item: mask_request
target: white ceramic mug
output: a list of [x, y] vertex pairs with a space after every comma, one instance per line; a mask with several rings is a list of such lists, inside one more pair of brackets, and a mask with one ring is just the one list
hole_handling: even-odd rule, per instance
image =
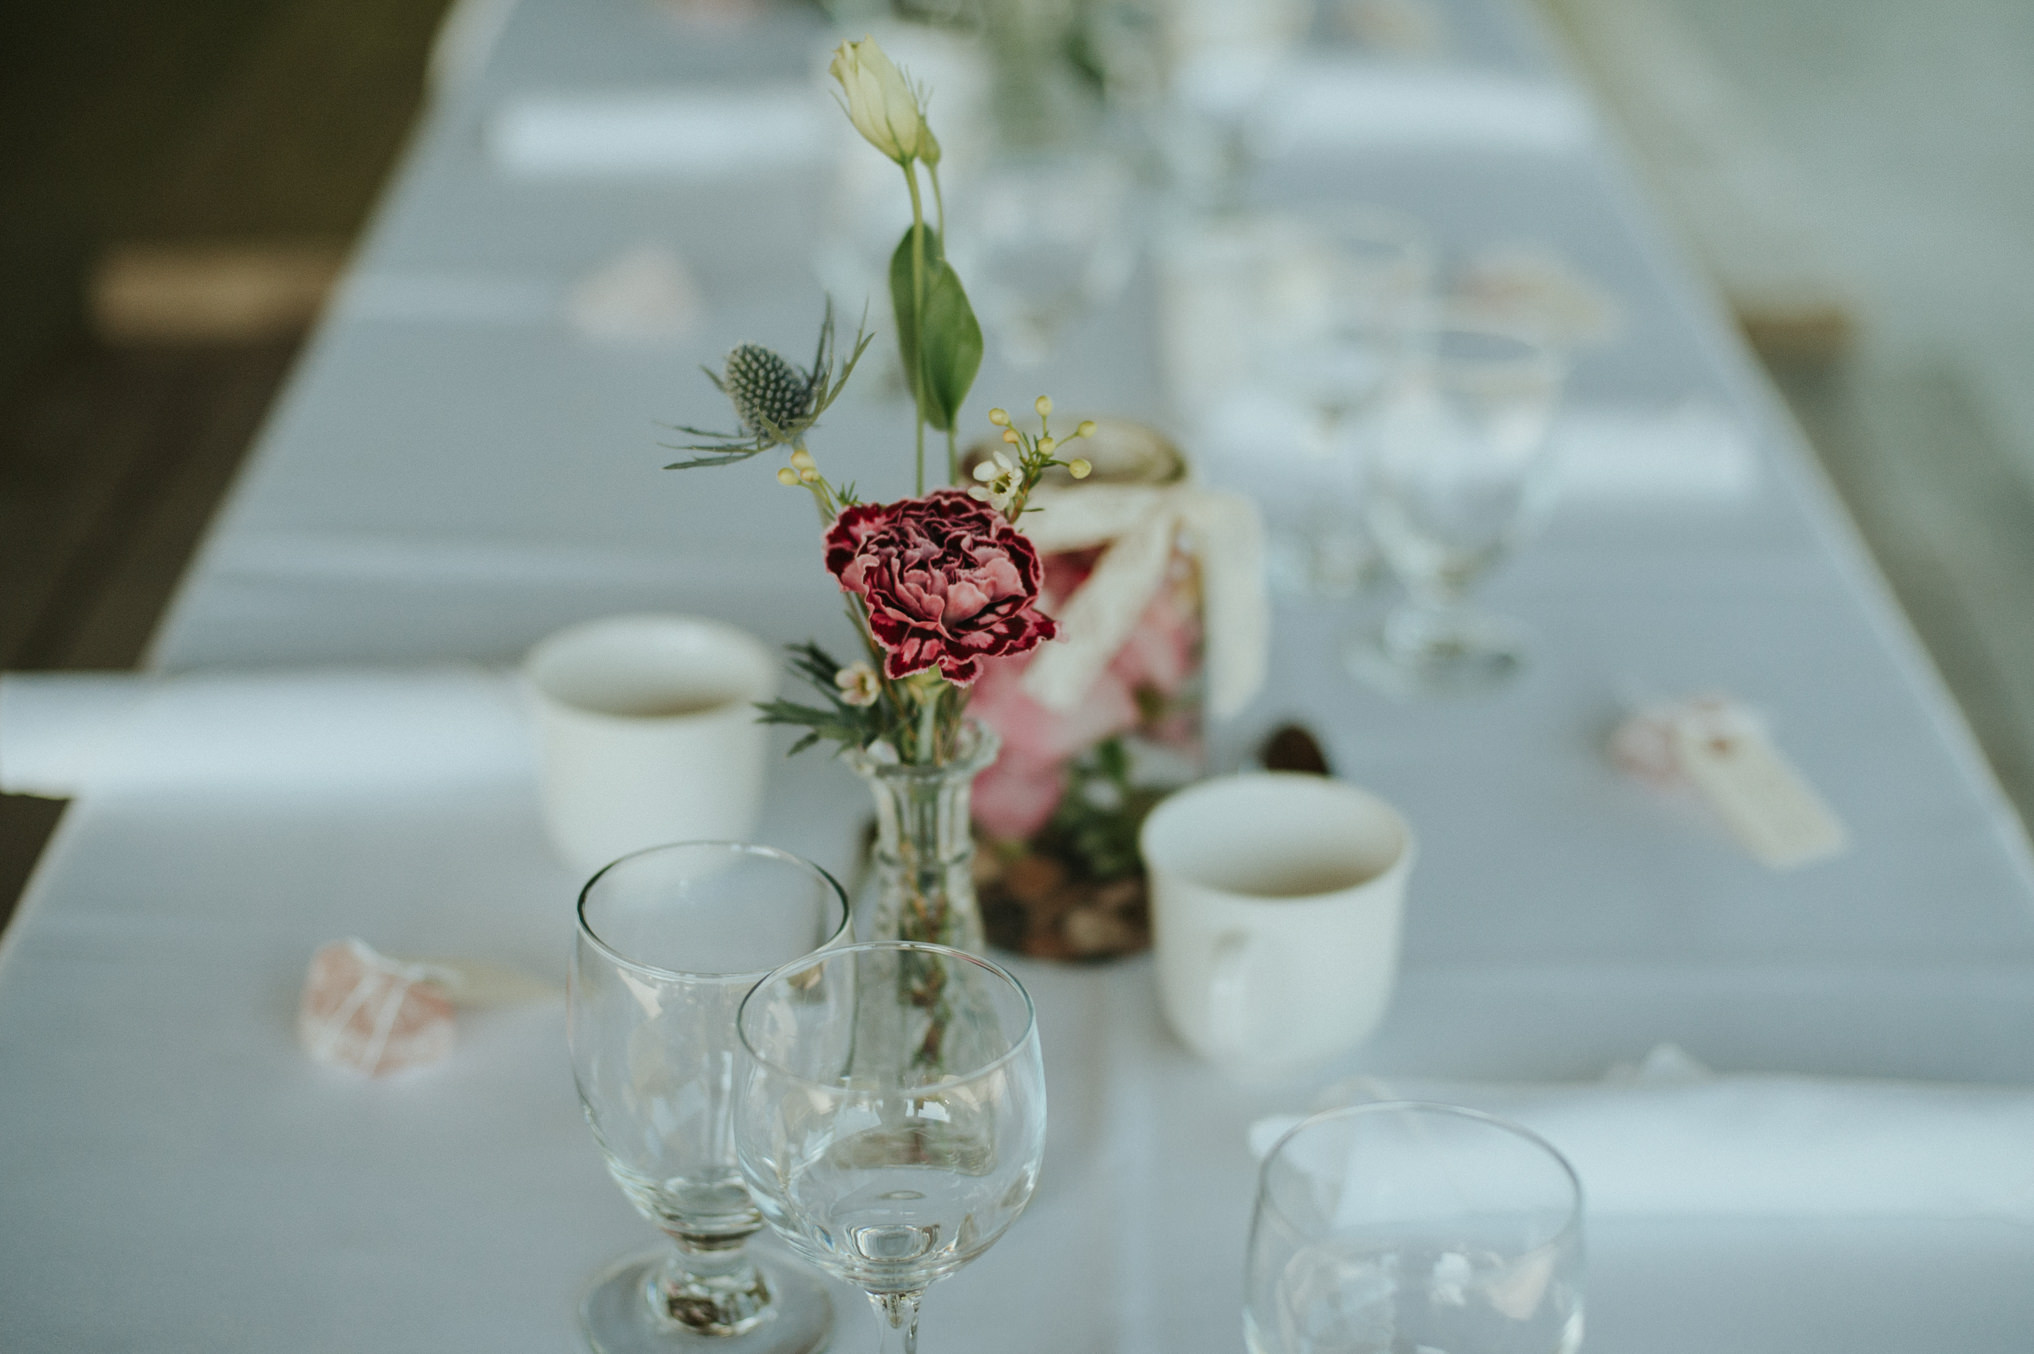
[[592, 621], [560, 631], [534, 646], [523, 667], [536, 707], [546, 821], [555, 846], [567, 862], [587, 873], [640, 848], [681, 840], [742, 841], [752, 836], [761, 807], [767, 756], [766, 733], [753, 706], [778, 690], [779, 668], [774, 651], [752, 635], [718, 620], [642, 613]]
[[1174, 1030], [1195, 1053], [1240, 1071], [1276, 1075], [1306, 1069], [1357, 1045], [1373, 1031], [1387, 1008], [1396, 977], [1406, 882], [1416, 852], [1412, 831], [1395, 809], [1373, 794], [1330, 778], [1297, 774], [1259, 773], [1211, 779], [1180, 791], [1156, 806], [1143, 825], [1139, 840], [1148, 872], [1158, 979], [1163, 1007]]

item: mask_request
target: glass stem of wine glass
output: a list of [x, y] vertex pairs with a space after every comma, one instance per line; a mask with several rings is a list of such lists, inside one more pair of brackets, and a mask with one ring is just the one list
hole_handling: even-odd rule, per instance
[[755, 1325], [771, 1301], [768, 1286], [747, 1255], [744, 1236], [704, 1238], [667, 1232], [674, 1244], [660, 1286], [661, 1301], [671, 1318], [690, 1328], [715, 1333], [738, 1333]]
[[1468, 626], [1471, 613], [1466, 602], [1467, 590], [1465, 581], [1438, 574], [1416, 579], [1406, 579], [1406, 602], [1386, 619], [1386, 648], [1406, 658], [1412, 658], [1458, 638]]
[[888, 1293], [870, 1293], [869, 1297], [879, 1319], [880, 1344], [878, 1354], [916, 1354], [918, 1317], [923, 1294], [922, 1290]]

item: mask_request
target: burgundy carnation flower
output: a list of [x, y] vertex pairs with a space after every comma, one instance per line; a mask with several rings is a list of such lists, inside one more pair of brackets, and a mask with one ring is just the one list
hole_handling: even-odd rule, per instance
[[1057, 634], [1055, 622], [1035, 609], [1042, 576], [1040, 559], [1031, 543], [1000, 515], [960, 490], [942, 489], [920, 498], [851, 507], [842, 513], [826, 536], [826, 566], [843, 588], [864, 600], [872, 632], [885, 651], [884, 674], [893, 681], [936, 665], [948, 680], [965, 685], [975, 681], [984, 658], [1026, 653]]

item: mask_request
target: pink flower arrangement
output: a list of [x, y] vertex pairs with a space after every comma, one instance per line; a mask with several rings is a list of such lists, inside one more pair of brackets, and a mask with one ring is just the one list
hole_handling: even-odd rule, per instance
[[[1162, 590], [1146, 610], [1132, 634], [1075, 708], [1060, 713], [1031, 698], [1022, 685], [1031, 657], [1011, 657], [987, 663], [973, 691], [969, 713], [999, 734], [1003, 748], [997, 762], [978, 777], [973, 803], [974, 817], [991, 835], [1007, 840], [1025, 840], [1047, 825], [1065, 794], [1071, 761], [1103, 740], [1136, 730], [1161, 742], [1189, 743], [1197, 734], [1190, 716], [1147, 723], [1149, 708], [1167, 709], [1194, 672], [1200, 633], [1192, 595], [1175, 586]], [[1093, 552], [1068, 553], [1046, 560], [1047, 602], [1079, 588], [1092, 566]]]
[[847, 507], [826, 532], [826, 568], [865, 606], [869, 630], [883, 650], [883, 676], [894, 681], [936, 666], [947, 681], [968, 686], [980, 675], [983, 659], [1026, 654], [1057, 634], [1056, 622], [1036, 609], [1043, 571], [1036, 549], [999, 513], [961, 491], [944, 488], [919, 498]]

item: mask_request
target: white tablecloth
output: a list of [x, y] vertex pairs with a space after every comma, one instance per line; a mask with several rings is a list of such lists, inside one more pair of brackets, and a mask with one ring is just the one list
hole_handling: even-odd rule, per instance
[[[1253, 1182], [1245, 1128], [1352, 1071], [1503, 1080], [1583, 1076], [1670, 1039], [1716, 1068], [2034, 1083], [2034, 880], [2018, 825], [1771, 393], [1654, 229], [1600, 142], [1558, 149], [1378, 146], [1266, 171], [1267, 197], [1354, 196], [1417, 211], [1459, 249], [1511, 238], [1550, 244], [1623, 300], [1625, 337], [1577, 368], [1578, 401], [1662, 408], [1693, 399], [1739, 420], [1761, 464], [1756, 494], [1723, 502], [1577, 505], [1495, 583], [1489, 599], [1539, 631], [1537, 662], [1516, 687], [1485, 701], [1400, 707], [1341, 678], [1333, 657], [1348, 615], [1296, 606], [1279, 613], [1272, 688], [1216, 741], [1226, 756], [1294, 712], [1322, 731], [1338, 768], [1400, 804], [1422, 832], [1401, 993], [1380, 1036], [1345, 1064], [1295, 1086], [1237, 1088], [1190, 1059], [1161, 1029], [1144, 960], [1092, 971], [1020, 965], [1038, 1000], [1052, 1081], [1052, 1149], [1035, 1209], [981, 1263], [934, 1291], [924, 1318], [926, 1349], [1206, 1354], [1237, 1349], [1241, 1251]], [[570, 1350], [577, 1288], [604, 1260], [650, 1237], [606, 1178], [574, 1105], [556, 1005], [471, 1015], [449, 1066], [372, 1084], [308, 1063], [291, 1043], [290, 1004], [312, 948], [347, 933], [394, 953], [463, 953], [553, 970], [563, 963], [576, 881], [543, 853], [533, 788], [512, 777], [449, 794], [403, 786], [105, 793], [69, 811], [0, 954], [0, 1349]], [[803, 497], [776, 492], [767, 468], [664, 474], [658, 424], [717, 415], [696, 368], [745, 338], [802, 350], [819, 306], [805, 263], [825, 193], [820, 181], [508, 176], [489, 155], [488, 128], [517, 97], [800, 77], [824, 35], [786, 17], [759, 31], [679, 29], [653, 4], [523, 0], [478, 73], [440, 93], [357, 261], [156, 642], [157, 666], [505, 659], [560, 623], [639, 606], [711, 612], [785, 641], [837, 624]], [[1591, 1231], [1590, 1350], [1604, 1352], [2023, 1350], [2034, 1323], [2034, 1232], [2002, 1222], [1607, 1220]], [[1751, 701], [1853, 829], [1847, 857], [1794, 874], [1770, 874], [1615, 777], [1599, 748], [1623, 692], [1722, 689]], [[969, 417], [1049, 389], [1060, 405], [1165, 419], [1145, 275], [1115, 309], [1078, 328], [1042, 374], [986, 364]], [[644, 242], [673, 248], [700, 284], [705, 318], [689, 336], [628, 346], [584, 339], [562, 317], [573, 283]], [[862, 793], [841, 768], [806, 757], [778, 774], [764, 839], [844, 865]], [[898, 408], [851, 394], [814, 446], [875, 496], [903, 487]], [[1465, 0], [1456, 16], [1467, 59], [1511, 78], [1552, 78], [1521, 11]], [[842, 1350], [870, 1342], [855, 1300], [844, 1295]]]

